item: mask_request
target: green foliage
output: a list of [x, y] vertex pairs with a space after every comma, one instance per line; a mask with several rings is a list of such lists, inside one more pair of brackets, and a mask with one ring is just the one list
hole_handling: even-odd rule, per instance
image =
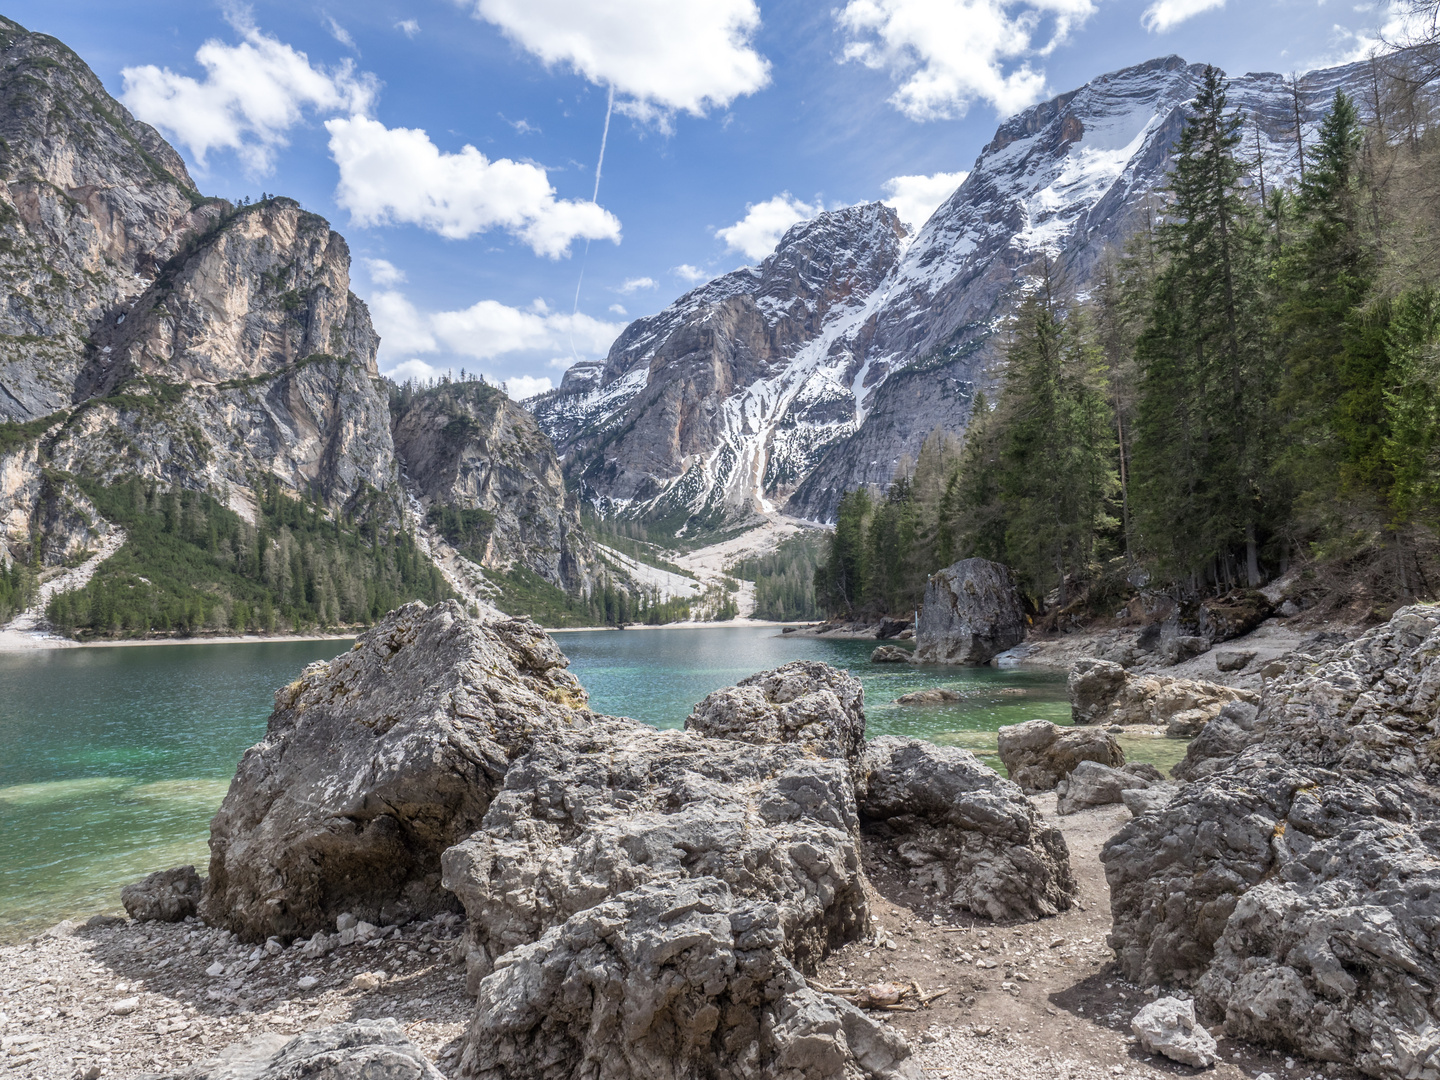
[[807, 530], [786, 538], [771, 552], [764, 556], [741, 561], [731, 570], [739, 579], [755, 582], [755, 607], [751, 617], [773, 621], [804, 621], [816, 619], [823, 613], [816, 604], [815, 583], [816, 568], [829, 539], [825, 533]]
[[0, 422], [0, 455], [5, 454], [37, 438], [52, 425], [66, 417], [67, 413], [62, 411], [24, 422]]
[[489, 538], [492, 534], [496, 518], [492, 512], [482, 509], [464, 509], [447, 505], [431, 507], [427, 513], [427, 523], [438, 532], [463, 555], [477, 563], [484, 561]]
[[13, 561], [8, 570], [0, 566], [0, 623], [6, 623], [25, 609], [34, 597], [36, 585], [33, 574], [17, 561]]
[[862, 610], [868, 596], [870, 580], [869, 549], [866, 540], [874, 505], [869, 489], [862, 487], [845, 494], [838, 507], [836, 527], [831, 536], [826, 560], [815, 570], [814, 587], [817, 602], [828, 612], [853, 616]]
[[125, 527], [128, 541], [105, 563], [85, 588], [52, 598], [46, 614], [57, 627], [84, 637], [143, 636], [152, 632], [253, 631], [265, 633], [368, 625], [393, 608], [416, 598], [433, 603], [452, 595], [436, 567], [418, 550], [408, 533], [328, 516], [318, 501], [290, 498], [270, 479], [259, 484], [261, 521], [253, 527], [207, 494], [163, 489], [136, 479], [107, 486], [76, 479], [104, 517]]

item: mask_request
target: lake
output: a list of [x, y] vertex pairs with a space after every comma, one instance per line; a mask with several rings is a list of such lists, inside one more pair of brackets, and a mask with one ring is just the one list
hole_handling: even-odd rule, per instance
[[[120, 886], [153, 870], [191, 862], [205, 869], [209, 819], [223, 797], [241, 753], [263, 736], [275, 688], [292, 681], [306, 664], [344, 652], [346, 641], [92, 648], [0, 654], [0, 941], [15, 940], [64, 918], [118, 909]], [[821, 640], [757, 627], [575, 632], [556, 635], [597, 712], [628, 716], [663, 727], [681, 727], [693, 704], [713, 690], [793, 659], [821, 659], [855, 673], [865, 686], [868, 735], [903, 734], [972, 749], [995, 765], [995, 729], [1036, 717], [1069, 722], [1063, 676], [1055, 673], [870, 664], [874, 642]], [[1166, 768], [1183, 754], [1183, 744], [1163, 740], [1122, 739], [1130, 760], [1150, 760]], [[961, 702], [926, 708], [895, 705], [896, 696], [931, 686], [948, 686], [966, 694]]]

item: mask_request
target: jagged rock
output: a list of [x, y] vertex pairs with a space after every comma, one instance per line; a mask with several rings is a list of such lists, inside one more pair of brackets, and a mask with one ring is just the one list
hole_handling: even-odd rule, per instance
[[1234, 672], [1244, 670], [1257, 655], [1257, 650], [1225, 650], [1216, 652], [1214, 659], [1217, 670], [1223, 672]]
[[920, 1080], [903, 1039], [844, 1002], [812, 991], [781, 951], [785, 935], [775, 903], [737, 898], [723, 880], [699, 878], [642, 885], [581, 910], [534, 942], [509, 952], [479, 985], [476, 1012], [467, 1032], [460, 1072], [477, 1080], [566, 1080], [584, 1065], [586, 1075], [643, 1080], [669, 1080], [680, 1076], [751, 1077], [779, 1080], [831, 1080], [840, 1076], [884, 1080]]
[[1107, 732], [1093, 728], [1065, 729], [1040, 718], [1020, 724], [1001, 727], [997, 733], [999, 754], [1012, 780], [1024, 790], [1030, 792], [1051, 790], [1082, 761], [1092, 761], [1116, 768], [1125, 764], [1125, 755], [1115, 738]]
[[[1213, 718], [1225, 704], [1234, 701], [1258, 702], [1258, 696], [1253, 692], [1206, 681], [1155, 675], [1136, 675], [1125, 671], [1115, 672], [1116, 665], [1094, 660], [1077, 662], [1071, 673], [1072, 715], [1078, 710], [1090, 717], [1088, 723], [1165, 725], [1178, 737], [1191, 737]], [[1105, 702], [1108, 688], [1121, 674], [1124, 681]]]
[[173, 1080], [293, 1080], [302, 1076], [308, 1080], [443, 1080], [443, 1076], [408, 1038], [403, 1027], [393, 1017], [378, 1020], [362, 1019], [305, 1032], [294, 1037], [272, 1033], [232, 1046], [211, 1062], [182, 1071]]
[[911, 652], [897, 646], [883, 645], [873, 650], [870, 658], [873, 663], [908, 663], [912, 656]]
[[708, 875], [725, 881], [739, 899], [773, 905], [787, 956], [807, 972], [832, 948], [861, 935], [869, 918], [862, 884], [853, 780], [843, 756], [816, 757], [817, 742], [754, 744], [684, 732], [658, 730], [627, 720], [599, 717], [584, 729], [555, 733], [514, 762], [479, 831], [443, 854], [444, 885], [462, 900], [468, 915], [467, 964], [472, 987], [489, 973], [500, 957], [599, 902], [657, 879]]
[[1263, 593], [1253, 590], [1238, 590], [1223, 597], [1202, 601], [1199, 606], [1198, 623], [1200, 635], [1213, 644], [1245, 635], [1255, 629], [1274, 612], [1274, 605]]
[[169, 922], [178, 922], [196, 914], [204, 884], [192, 864], [178, 868], [152, 873], [140, 881], [124, 886], [121, 891], [121, 899], [128, 915], [133, 919]]
[[1167, 805], [1179, 789], [1179, 785], [1166, 782], [1152, 784], [1145, 788], [1128, 788], [1120, 792], [1121, 801], [1134, 817], [1160, 809]]
[[1432, 960], [1440, 909], [1440, 842], [1433, 824], [1440, 817], [1439, 768], [1431, 745], [1440, 704], [1440, 609], [1413, 606], [1397, 612], [1390, 622], [1323, 656], [1296, 655], [1268, 688], [1244, 748], [1211, 766], [1162, 809], [1133, 820], [1105, 845], [1102, 856], [1111, 890], [1114, 929], [1109, 940], [1128, 979], [1192, 984], [1200, 1007], [1223, 1018], [1227, 1034], [1323, 1060], [1342, 1062], [1384, 1080], [1428, 1076], [1440, 1066], [1440, 970]]
[[279, 690], [264, 740], [246, 752], [211, 828], [210, 873], [201, 910], [208, 922], [229, 928], [244, 940], [287, 939], [329, 927], [342, 911], [376, 922], [445, 910], [455, 902], [439, 885], [441, 852], [477, 828], [513, 757], [525, 751], [540, 733], [586, 723], [585, 696], [553, 641], [526, 619], [481, 624], [466, 618], [458, 602], [448, 601], [429, 608], [417, 601], [393, 612], [339, 658], [309, 666], [299, 680]]
[[710, 736], [763, 744], [786, 743], [812, 744], [825, 753], [842, 757], [853, 763], [863, 748], [865, 725], [862, 684], [854, 676], [818, 661], [797, 661], [749, 677], [734, 686], [715, 691], [694, 707], [685, 724], [686, 729]]
[[1098, 658], [1082, 658], [1073, 664], [1067, 675], [1067, 688], [1070, 701], [1072, 722], [1076, 725], [1108, 722], [1109, 711], [1118, 694], [1123, 690], [1127, 682], [1127, 672], [1120, 663]]
[[1155, 768], [1144, 763], [1130, 764], [1117, 769], [1089, 760], [1079, 762], [1069, 774], [1060, 780], [1056, 787], [1058, 798], [1057, 809], [1060, 814], [1067, 815], [1084, 809], [1123, 802], [1123, 793], [1133, 789], [1146, 789], [1163, 779]]
[[1185, 758], [1171, 769], [1172, 775], [1178, 780], [1193, 781], [1216, 772], [1231, 760], [1242, 750], [1258, 740], [1255, 730], [1255, 722], [1259, 711], [1258, 706], [1247, 701], [1238, 701], [1225, 704], [1213, 720], [1206, 724], [1188, 746]]
[[1044, 917], [1068, 909], [1076, 892], [1065, 841], [1059, 830], [1043, 821], [1019, 788], [980, 763], [970, 752], [911, 739], [884, 736], [868, 743], [857, 780], [857, 796], [861, 814], [871, 834], [883, 840], [879, 853], [903, 866], [913, 879], [958, 907], [995, 920]]
[[480, 381], [447, 383], [412, 393], [402, 391], [393, 425], [394, 446], [426, 510], [450, 506], [470, 514], [465, 520], [454, 516], [446, 537], [471, 560], [487, 567], [508, 569], [517, 562], [562, 589], [587, 591], [596, 574], [596, 554], [581, 528], [578, 498], [568, 494], [555, 448], [528, 411], [511, 401], [503, 390]]
[[877, 639], [889, 639], [897, 637], [906, 630], [911, 628], [910, 620], [898, 619], [886, 617], [881, 620], [880, 626], [876, 634]]
[[1161, 644], [1160, 651], [1165, 663], [1172, 666], [1201, 655], [1210, 648], [1210, 642], [1203, 636], [1182, 634], [1164, 638]]
[[963, 700], [964, 695], [956, 691], [944, 688], [928, 688], [923, 690], [907, 693], [895, 699], [897, 704], [910, 705], [934, 705]]
[[1196, 1019], [1193, 1000], [1181, 1000], [1174, 997], [1162, 997], [1144, 1006], [1132, 1020], [1131, 1028], [1143, 1049], [1196, 1068], [1207, 1068], [1216, 1064], [1218, 1047], [1215, 1039]]
[[1025, 637], [1026, 620], [1019, 594], [1006, 567], [983, 559], [973, 558], [959, 561], [932, 575], [926, 587], [924, 601], [916, 628], [916, 662], [927, 663], [984, 664], [997, 654], [1019, 644]]

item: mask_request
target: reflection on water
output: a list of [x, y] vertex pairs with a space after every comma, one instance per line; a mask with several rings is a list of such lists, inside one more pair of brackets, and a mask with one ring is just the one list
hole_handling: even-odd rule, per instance
[[[0, 940], [14, 939], [65, 917], [118, 908], [119, 886], [155, 869], [207, 860], [208, 821], [223, 797], [240, 754], [262, 736], [275, 688], [289, 683], [307, 663], [337, 655], [348, 643], [327, 641], [70, 650], [0, 655]], [[1051, 673], [871, 664], [874, 641], [824, 641], [757, 627], [695, 630], [642, 630], [581, 632], [556, 635], [597, 712], [628, 716], [663, 727], [681, 727], [692, 706], [709, 692], [792, 659], [820, 659], [853, 671], [865, 686], [868, 735], [903, 734], [970, 749], [995, 766], [995, 729], [1037, 717], [1068, 723], [1064, 677]], [[1164, 740], [1125, 739], [1127, 756], [1167, 767], [1183, 753], [1183, 744]], [[933, 686], [961, 692], [961, 700], [934, 706], [902, 706], [895, 698]]]

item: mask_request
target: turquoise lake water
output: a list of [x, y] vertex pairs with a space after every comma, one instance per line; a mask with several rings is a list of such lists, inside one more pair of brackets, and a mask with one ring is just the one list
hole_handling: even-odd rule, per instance
[[[0, 655], [0, 940], [13, 940], [62, 919], [118, 908], [119, 886], [158, 868], [207, 861], [208, 823], [244, 750], [263, 736], [275, 688], [292, 681], [306, 664], [345, 651], [348, 642], [325, 641], [78, 649]], [[996, 728], [1036, 717], [1068, 722], [1063, 676], [1047, 673], [870, 664], [874, 642], [819, 640], [757, 628], [574, 632], [556, 635], [597, 712], [628, 716], [664, 727], [681, 726], [694, 703], [713, 690], [793, 659], [820, 659], [853, 671], [865, 685], [868, 734], [902, 734], [967, 747], [993, 761]], [[893, 704], [898, 695], [929, 686], [949, 686], [967, 695], [960, 703], [920, 708]], [[1184, 746], [1126, 747], [1131, 759], [1168, 758]]]

